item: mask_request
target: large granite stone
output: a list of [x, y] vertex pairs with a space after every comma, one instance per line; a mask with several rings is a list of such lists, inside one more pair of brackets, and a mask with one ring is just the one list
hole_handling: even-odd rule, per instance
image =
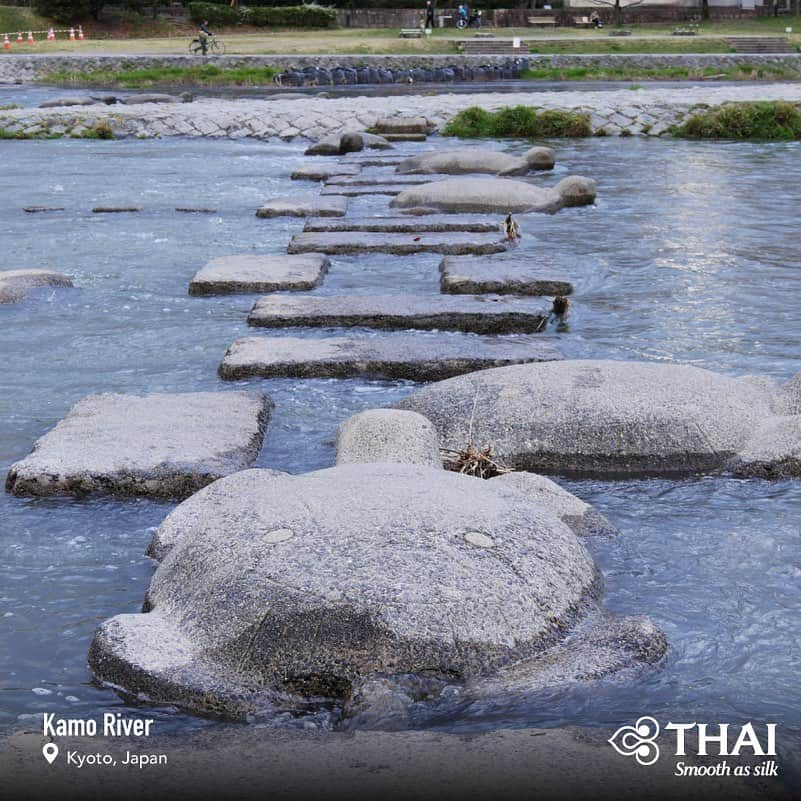
[[348, 418], [338, 428], [336, 442], [336, 464], [367, 463], [402, 463], [423, 465], [427, 467], [442, 469], [442, 464], [437, 433], [430, 421], [421, 415], [411, 412], [393, 409], [376, 409], [363, 412]]
[[97, 104], [99, 102], [97, 99], [87, 96], [69, 96], [65, 97], [55, 98], [40, 103], [37, 107], [42, 109], [53, 108], [83, 106], [89, 106]]
[[568, 277], [552, 267], [543, 266], [537, 256], [511, 253], [493, 257], [467, 257], [445, 256], [439, 266], [441, 275], [440, 286], [442, 292], [452, 294], [480, 294], [484, 293], [530, 295], [567, 295], [574, 290]]
[[129, 694], [198, 711], [240, 718], [283, 696], [345, 700], [354, 685], [369, 675], [416, 673], [458, 681], [492, 674], [504, 666], [534, 656], [561, 638], [594, 604], [601, 586], [593, 560], [570, 529], [550, 514], [543, 514], [517, 491], [418, 464], [352, 464], [298, 476], [279, 476], [259, 470], [244, 471], [209, 485], [175, 509], [158, 529], [150, 552], [162, 560], [145, 595], [144, 614], [122, 614], [108, 620], [96, 631], [88, 659], [94, 675]]
[[548, 319], [548, 307], [538, 300], [501, 298], [497, 296], [471, 297], [386, 295], [382, 296], [319, 296], [297, 297], [279, 295], [258, 299], [248, 318], [248, 324], [267, 327], [349, 327], [360, 326], [382, 329], [433, 329], [489, 333], [527, 333], [541, 331]]
[[423, 252], [429, 252], [458, 255], [500, 253], [505, 251], [507, 246], [498, 233], [446, 232], [421, 233], [415, 236], [403, 233], [348, 232], [325, 232], [313, 233], [303, 232], [292, 237], [288, 247], [288, 253], [300, 253], [317, 252], [329, 254], [346, 254], [380, 252], [401, 255]]
[[189, 287], [189, 295], [266, 292], [285, 290], [310, 290], [320, 284], [330, 264], [329, 258], [321, 254], [310, 253], [301, 255], [259, 255], [247, 254], [222, 257], [213, 259], [192, 278]]
[[564, 201], [561, 194], [554, 189], [505, 178], [469, 178], [455, 178], [424, 184], [406, 189], [391, 200], [390, 206], [411, 213], [419, 214], [438, 213], [492, 213], [496, 214], [537, 212], [554, 213], [564, 206]]
[[348, 206], [348, 199], [343, 196], [333, 196], [323, 197], [316, 193], [306, 193], [283, 197], [273, 198], [265, 202], [256, 212], [256, 216], [262, 218], [269, 218], [285, 216], [302, 217], [341, 217], [346, 214]]
[[429, 125], [428, 120], [424, 117], [388, 117], [378, 119], [374, 127], [377, 132], [382, 135], [387, 134], [427, 134], [429, 130]]
[[332, 163], [316, 161], [315, 163], [301, 165], [291, 173], [291, 179], [296, 180], [326, 181], [335, 176], [355, 176], [359, 175], [362, 169], [361, 165], [353, 164]]
[[91, 395], [78, 402], [60, 423], [37, 441], [31, 454], [11, 466], [6, 479], [6, 490], [16, 495], [35, 495], [105, 493], [183, 498], [221, 477], [252, 465], [259, 453], [273, 402], [261, 394], [245, 392], [201, 392], [182, 394], [153, 394], [141, 396], [112, 394]]
[[23, 300], [29, 289], [39, 287], [73, 287], [72, 280], [66, 275], [60, 272], [40, 269], [0, 270], [0, 304], [15, 303]]
[[554, 514], [565, 523], [579, 536], [615, 536], [620, 531], [590, 505], [548, 478], [534, 473], [516, 471], [501, 474], [489, 480], [518, 490], [541, 508]]
[[419, 217], [408, 216], [404, 217], [334, 218], [308, 218], [305, 224], [303, 232], [343, 232], [410, 233], [451, 232], [501, 232], [501, 222], [477, 215], [427, 215]]
[[501, 176], [524, 175], [533, 170], [552, 169], [555, 163], [555, 154], [552, 149], [543, 147], [532, 148], [521, 158], [502, 152], [479, 147], [469, 147], [419, 154], [401, 162], [396, 169], [401, 174], [432, 174], [437, 173], [454, 175], [476, 173], [487, 173]]
[[238, 339], [230, 346], [219, 368], [219, 376], [227, 381], [253, 377], [291, 377], [304, 378], [365, 376], [375, 378], [433, 381], [499, 365], [562, 358], [557, 348], [536, 335], [498, 338], [451, 334], [416, 334], [350, 338], [329, 338], [321, 339], [274, 337], [247, 337]]
[[464, 376], [421, 389], [402, 402], [399, 407], [422, 413], [436, 425], [443, 447], [462, 448], [470, 435], [477, 448], [490, 446], [496, 459], [507, 466], [527, 470], [607, 477], [650, 474], [686, 474], [731, 469], [763, 475], [799, 475], [799, 416], [786, 414], [786, 394], [772, 381], [728, 377], [695, 367], [660, 363], [576, 360], [553, 364], [515, 366]]

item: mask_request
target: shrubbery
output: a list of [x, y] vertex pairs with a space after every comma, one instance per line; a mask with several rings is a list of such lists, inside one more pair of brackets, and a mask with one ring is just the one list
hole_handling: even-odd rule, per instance
[[207, 19], [212, 26], [243, 24], [261, 27], [291, 27], [324, 28], [333, 26], [336, 18], [335, 11], [331, 8], [315, 5], [285, 6], [244, 6], [234, 10], [226, 5], [219, 5], [207, 2], [194, 2], [189, 4], [190, 17], [196, 24]]
[[760, 101], [754, 102], [730, 103], [700, 111], [692, 116], [683, 124], [671, 130], [674, 135], [687, 138], [749, 140], [792, 140], [801, 138], [801, 110], [793, 104], [785, 101]]
[[504, 108], [496, 112], [490, 112], [478, 107], [471, 107], [462, 111], [453, 118], [442, 131], [446, 135], [467, 138], [533, 138], [570, 137], [586, 137], [591, 135], [590, 119], [587, 114], [553, 110], [540, 111], [533, 107], [522, 106]]
[[238, 11], [226, 5], [219, 5], [207, 2], [193, 2], [189, 4], [189, 12], [191, 20], [196, 23], [200, 23], [207, 19], [210, 25], [236, 25], [240, 20], [240, 16]]

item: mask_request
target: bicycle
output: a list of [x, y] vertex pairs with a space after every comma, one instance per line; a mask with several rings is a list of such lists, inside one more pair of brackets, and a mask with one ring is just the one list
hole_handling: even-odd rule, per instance
[[[206, 47], [206, 54], [221, 55], [225, 55], [225, 46], [223, 42], [215, 37], [212, 36], [208, 39]], [[192, 55], [202, 54], [203, 50], [202, 44], [199, 38], [194, 38], [189, 44], [189, 53]]]

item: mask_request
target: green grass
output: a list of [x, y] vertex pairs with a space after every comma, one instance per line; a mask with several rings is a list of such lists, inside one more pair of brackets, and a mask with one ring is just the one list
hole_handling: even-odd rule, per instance
[[12, 6], [0, 6], [0, 32], [11, 32], [48, 29], [52, 23], [48, 20], [36, 14], [28, 8]]
[[523, 72], [523, 79], [550, 81], [577, 81], [600, 80], [614, 81], [710, 79], [715, 78], [732, 80], [789, 79], [799, 79], [801, 73], [789, 65], [778, 64], [757, 66], [745, 63], [727, 68], [712, 66], [696, 69], [682, 66], [650, 68], [631, 66], [609, 67], [596, 66], [578, 67], [536, 67]]
[[222, 68], [209, 63], [190, 67], [172, 67], [168, 66], [119, 71], [105, 70], [86, 72], [62, 72], [45, 74], [39, 81], [50, 84], [76, 84], [103, 86], [116, 86], [124, 88], [142, 88], [163, 85], [221, 86], [236, 85], [256, 85], [271, 84], [279, 69], [271, 67], [250, 67]]
[[684, 138], [705, 139], [778, 141], [801, 139], [801, 110], [794, 104], [782, 101], [760, 101], [754, 102], [730, 103], [702, 110], [695, 114], [680, 126], [676, 126], [670, 131], [676, 136]]
[[471, 107], [462, 111], [453, 118], [442, 131], [443, 135], [464, 138], [527, 138], [532, 139], [562, 137], [585, 137], [591, 135], [590, 119], [587, 114], [553, 110], [539, 111], [536, 107], [518, 106], [505, 108], [495, 112], [489, 112], [479, 107]]
[[701, 37], [664, 37], [657, 38], [594, 38], [565, 40], [539, 41], [530, 43], [530, 51], [532, 55], [577, 54], [671, 54], [694, 53], [730, 53], [735, 51], [723, 38]]

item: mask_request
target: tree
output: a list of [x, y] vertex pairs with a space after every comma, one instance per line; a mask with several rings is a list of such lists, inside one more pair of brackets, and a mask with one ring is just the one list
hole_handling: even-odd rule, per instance
[[642, 4], [645, 0], [592, 0], [593, 5], [600, 5], [609, 7], [613, 9], [613, 24], [620, 27], [623, 23], [623, 13], [625, 9], [631, 8]]
[[35, 0], [34, 5], [37, 12], [42, 15], [63, 23], [77, 22], [91, 16], [96, 21], [99, 17], [106, 0]]

